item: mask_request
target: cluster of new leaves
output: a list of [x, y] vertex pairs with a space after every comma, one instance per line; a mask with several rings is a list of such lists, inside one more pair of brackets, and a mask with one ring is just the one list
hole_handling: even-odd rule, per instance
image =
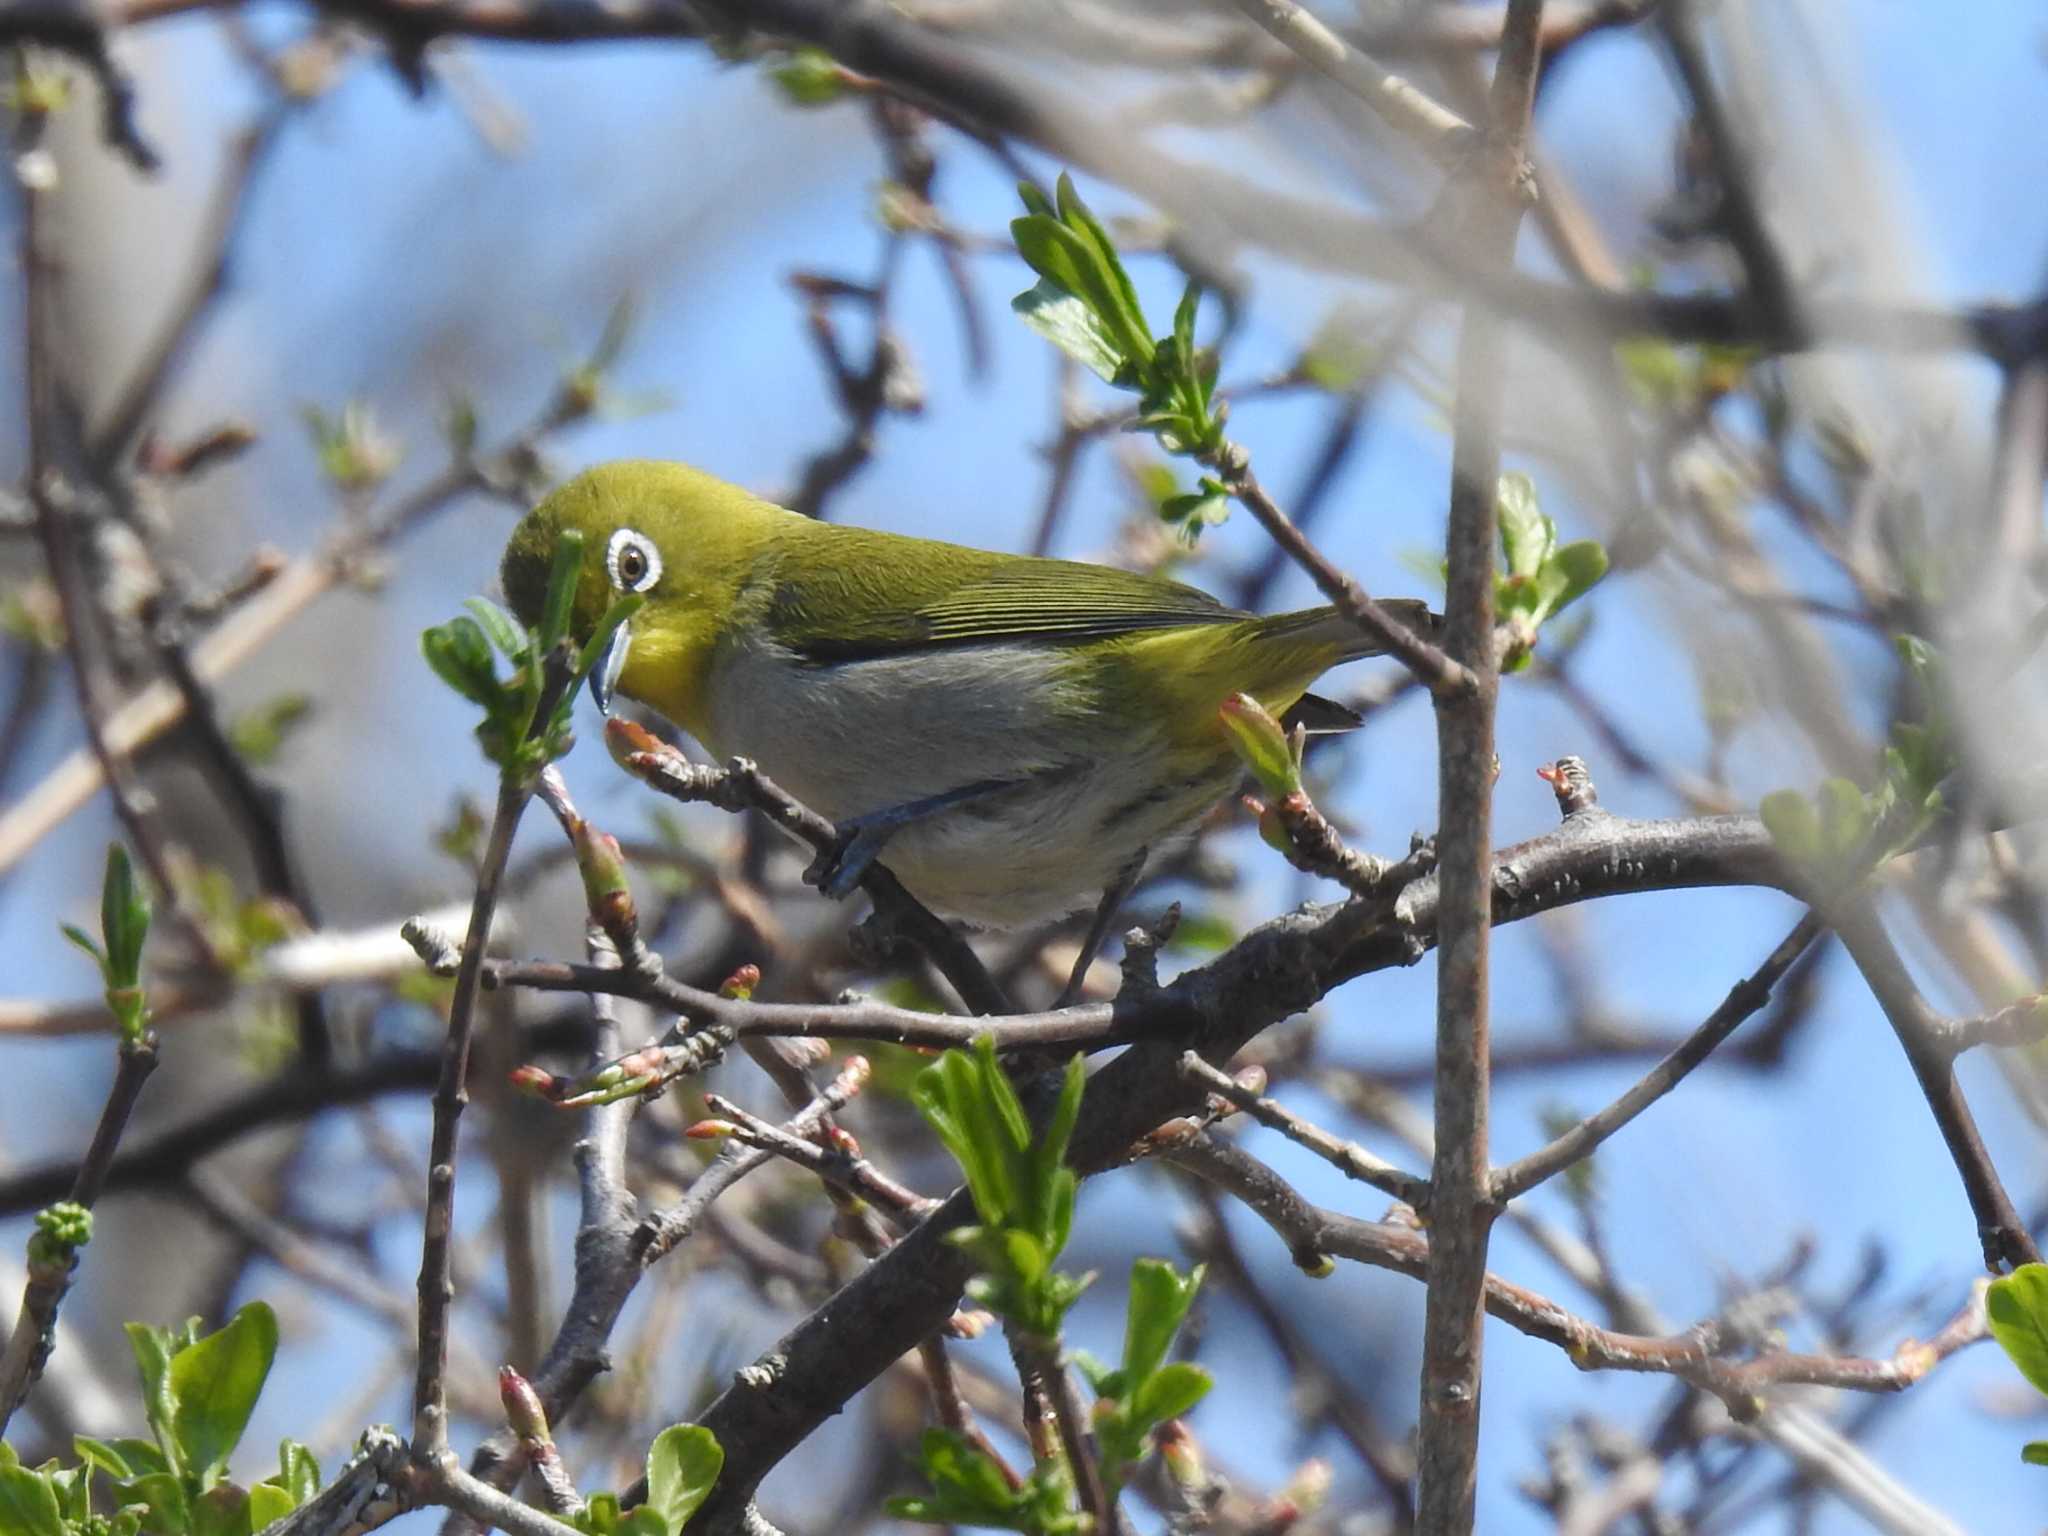
[[[1052, 203], [1029, 182], [1018, 188], [1028, 212], [1010, 225], [1017, 250], [1041, 280], [1013, 301], [1013, 308], [1029, 325], [1111, 385], [1138, 393], [1141, 403], [1135, 427], [1155, 433], [1166, 449], [1208, 461], [1223, 448], [1225, 408], [1212, 398], [1217, 364], [1215, 353], [1196, 348], [1193, 333], [1201, 287], [1190, 281], [1177, 309], [1171, 335], [1155, 339], [1130, 278], [1106, 230], [1076, 194], [1069, 176], [1061, 175]], [[1205, 480], [1201, 490], [1177, 501], [1168, 514], [1185, 517], [1220, 502], [1226, 492], [1220, 483]]]
[[1055, 1108], [1042, 1136], [1036, 1139], [1008, 1077], [995, 1055], [992, 1036], [983, 1035], [971, 1051], [948, 1051], [916, 1077], [912, 1100], [962, 1168], [981, 1224], [957, 1229], [949, 1238], [973, 1257], [980, 1269], [968, 1290], [974, 1299], [1028, 1334], [1045, 1340], [1057, 1337], [1065, 1314], [1093, 1277], [1072, 1278], [1053, 1268], [1070, 1235], [1077, 1179], [1063, 1159], [1078, 1114], [1083, 1088], [1082, 1059], [1077, 1055], [1068, 1064]]
[[1503, 671], [1517, 671], [1528, 665], [1541, 625], [1577, 599], [1603, 578], [1609, 567], [1608, 555], [1597, 541], [1581, 540], [1559, 545], [1555, 521], [1540, 509], [1533, 483], [1525, 474], [1510, 472], [1500, 476], [1496, 493], [1498, 528], [1505, 570], [1495, 577], [1496, 621], [1507, 630], [1509, 642], [1501, 664]]
[[[496, 604], [479, 597], [465, 602], [470, 614], [424, 631], [421, 648], [428, 663], [451, 688], [486, 711], [476, 733], [486, 755], [510, 778], [525, 783], [572, 745], [569, 724], [575, 691], [598, 664], [614, 631], [631, 616], [643, 600], [631, 594], [614, 602], [580, 650], [570, 641], [569, 625], [583, 557], [583, 534], [570, 528], [558, 536], [540, 625], [531, 632]], [[499, 677], [493, 645], [513, 665], [509, 676]]]
[[677, 1536], [711, 1493], [723, 1466], [724, 1453], [711, 1431], [698, 1425], [674, 1425], [655, 1436], [646, 1458], [647, 1499], [629, 1512], [622, 1512], [618, 1495], [607, 1491], [589, 1495], [583, 1508], [571, 1517], [573, 1525], [587, 1536]]
[[[1986, 1295], [1987, 1317], [1991, 1333], [2027, 1380], [2044, 1394], [2048, 1394], [2048, 1264], [2027, 1264], [1991, 1282]], [[2031, 1464], [2048, 1466], [2048, 1441], [2033, 1441], [2022, 1447], [2022, 1459]]]
[[1076, 1354], [1076, 1363], [1098, 1397], [1091, 1417], [1105, 1483], [1113, 1496], [1144, 1455], [1154, 1429], [1191, 1411], [1207, 1395], [1213, 1380], [1203, 1367], [1186, 1361], [1169, 1361], [1166, 1356], [1191, 1306], [1204, 1274], [1200, 1265], [1184, 1278], [1163, 1260], [1145, 1258], [1135, 1261], [1131, 1274], [1122, 1357], [1116, 1369], [1108, 1369], [1084, 1354]]
[[[1045, 1342], [1056, 1358], [1062, 1319], [1093, 1276], [1074, 1278], [1053, 1268], [1070, 1230], [1077, 1179], [1062, 1159], [1079, 1109], [1084, 1076], [1079, 1055], [1070, 1062], [1044, 1132], [1034, 1140], [1026, 1115], [986, 1035], [969, 1051], [948, 1051], [914, 1080], [911, 1098], [960, 1164], [981, 1222], [950, 1235], [980, 1266], [969, 1293], [1018, 1331]], [[1076, 1361], [1098, 1395], [1091, 1418], [1103, 1484], [1114, 1497], [1161, 1424], [1189, 1411], [1209, 1390], [1211, 1378], [1200, 1366], [1165, 1359], [1199, 1285], [1200, 1271], [1184, 1279], [1163, 1261], [1142, 1259], [1133, 1266], [1122, 1360], [1114, 1370], [1084, 1358]], [[931, 1494], [891, 1500], [891, 1514], [925, 1523], [971, 1525], [1057, 1536], [1086, 1531], [1089, 1519], [1075, 1507], [1071, 1471], [1053, 1458], [1040, 1463], [1020, 1486], [969, 1436], [934, 1427], [923, 1436], [921, 1461]]]
[[586, 1536], [677, 1536], [711, 1492], [723, 1467], [724, 1454], [713, 1433], [702, 1426], [676, 1425], [664, 1430], [652, 1443], [645, 1461], [646, 1501], [629, 1511], [622, 1510], [620, 1496], [609, 1491], [578, 1497], [569, 1484], [540, 1398], [523, 1376], [508, 1365], [500, 1371], [500, 1394], [510, 1423], [530, 1464], [556, 1496], [556, 1507], [562, 1518]]
[[63, 935], [92, 958], [101, 972], [105, 998], [124, 1042], [138, 1042], [146, 1029], [148, 1014], [140, 979], [142, 954], [151, 921], [151, 903], [135, 876], [127, 850], [118, 843], [109, 846], [102, 888], [101, 917], [102, 942], [97, 942], [73, 924], [61, 924]]
[[1811, 800], [1794, 789], [1778, 790], [1764, 799], [1759, 811], [1781, 855], [1827, 887], [1857, 881], [1878, 861], [1917, 842], [1945, 809], [1941, 785], [1956, 766], [1952, 735], [1942, 701], [1946, 697], [1940, 656], [1925, 640], [1901, 634], [1894, 641], [1902, 661], [1926, 700], [1923, 720], [1894, 723], [1875, 786], [1866, 791], [1849, 779], [1834, 776], [1822, 782]]
[[[277, 1343], [277, 1322], [268, 1306], [253, 1301], [216, 1333], [200, 1336], [196, 1318], [177, 1332], [133, 1323], [127, 1328], [139, 1370], [150, 1438], [74, 1439], [78, 1465], [63, 1468], [54, 1460], [32, 1469], [20, 1465], [12, 1450], [0, 1444], [0, 1532], [7, 1536], [250, 1536], [312, 1498], [320, 1490], [320, 1467], [306, 1447], [288, 1438], [280, 1445], [278, 1473], [248, 1489], [227, 1480], [227, 1470], [271, 1367]], [[111, 1513], [94, 1511], [95, 1476], [103, 1478], [111, 1496]]]

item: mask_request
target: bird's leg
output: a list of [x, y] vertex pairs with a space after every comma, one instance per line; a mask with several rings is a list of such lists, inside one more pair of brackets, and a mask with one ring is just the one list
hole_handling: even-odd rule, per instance
[[1135, 888], [1144, 868], [1149, 850], [1142, 849], [1116, 873], [1102, 896], [1067, 981], [1055, 1003], [1055, 1008], [1064, 1008], [1079, 999], [1087, 973], [1116, 919], [1119, 909]]
[[831, 897], [842, 898], [852, 892], [891, 836], [902, 827], [961, 804], [1016, 785], [1019, 781], [1010, 778], [979, 781], [927, 797], [847, 819], [835, 825], [839, 836], [835, 847], [818, 855], [803, 877]]

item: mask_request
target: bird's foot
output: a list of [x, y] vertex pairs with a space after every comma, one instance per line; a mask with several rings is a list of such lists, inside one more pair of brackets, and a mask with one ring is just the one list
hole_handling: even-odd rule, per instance
[[851, 818], [836, 824], [837, 837], [833, 846], [820, 851], [802, 877], [830, 897], [841, 899], [856, 889], [891, 837], [901, 828], [961, 804], [1012, 786], [1015, 780], [983, 780], [917, 800]]
[[831, 846], [821, 850], [803, 875], [804, 882], [815, 886], [824, 894], [835, 899], [844, 898], [857, 888], [895, 828], [863, 826], [854, 821], [837, 826], [838, 837]]

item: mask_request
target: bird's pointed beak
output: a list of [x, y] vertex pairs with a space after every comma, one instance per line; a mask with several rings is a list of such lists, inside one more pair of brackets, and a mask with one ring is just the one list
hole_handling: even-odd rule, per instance
[[589, 676], [590, 692], [602, 714], [609, 715], [614, 689], [627, 659], [631, 643], [630, 620], [618, 625], [613, 631], [601, 656]]

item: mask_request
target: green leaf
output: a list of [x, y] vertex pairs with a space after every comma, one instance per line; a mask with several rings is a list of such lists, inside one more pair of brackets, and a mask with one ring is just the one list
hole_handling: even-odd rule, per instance
[[1106, 229], [1080, 198], [1069, 175], [1063, 172], [1056, 182], [1056, 203], [1061, 221], [1089, 244], [1095, 255], [1093, 267], [1104, 287], [1104, 301], [1113, 327], [1126, 336], [1133, 361], [1147, 362], [1153, 354], [1153, 341], [1134, 286]]
[[1207, 1370], [1190, 1362], [1169, 1362], [1150, 1375], [1133, 1396], [1130, 1406], [1133, 1419], [1145, 1431], [1167, 1420], [1180, 1417], [1191, 1411], [1207, 1394], [1213, 1385], [1213, 1379]]
[[185, 1341], [170, 1331], [131, 1321], [126, 1330], [142, 1381], [145, 1415], [153, 1434], [166, 1471], [181, 1475], [186, 1471], [174, 1432], [175, 1403], [169, 1388], [169, 1366], [173, 1355]]
[[2048, 1466], [2048, 1441], [2033, 1441], [2022, 1447], [2021, 1456], [2024, 1463], [2035, 1465]]
[[279, 1473], [270, 1481], [285, 1490], [292, 1500], [292, 1508], [305, 1503], [318, 1493], [322, 1485], [321, 1470], [317, 1459], [307, 1445], [287, 1437], [279, 1443]]
[[1151, 360], [1153, 347], [1140, 315], [1124, 305], [1120, 288], [1121, 268], [1111, 272], [1097, 245], [1089, 238], [1056, 219], [1033, 215], [1012, 221], [1013, 239], [1027, 264], [1055, 286], [1081, 300], [1093, 313], [1122, 363], [1138, 368]]
[[1200, 1285], [1204, 1271], [1200, 1265], [1184, 1280], [1167, 1261], [1142, 1257], [1133, 1263], [1130, 1280], [1122, 1369], [1127, 1380], [1137, 1381], [1154, 1374], [1160, 1367]]
[[1036, 285], [1013, 298], [1011, 308], [1029, 326], [1071, 358], [1091, 370], [1106, 383], [1114, 383], [1122, 366], [1122, 354], [1113, 339], [1086, 302], [1043, 277]]
[[104, 979], [106, 967], [105, 955], [98, 943], [77, 926], [69, 923], [59, 923], [62, 935], [91, 958]]
[[712, 1431], [699, 1425], [673, 1425], [655, 1438], [647, 1456], [648, 1508], [659, 1515], [667, 1536], [677, 1536], [714, 1488], [723, 1465], [724, 1453]]
[[1268, 795], [1281, 800], [1302, 792], [1300, 768], [1287, 733], [1277, 720], [1252, 696], [1241, 693], [1221, 704], [1218, 714], [1236, 750]]
[[66, 1536], [55, 1489], [47, 1476], [16, 1465], [0, 1468], [0, 1536]]
[[246, 1304], [226, 1326], [178, 1352], [170, 1361], [167, 1386], [174, 1405], [173, 1431], [182, 1455], [185, 1473], [202, 1488], [210, 1487], [223, 1472], [243, 1432], [269, 1372], [277, 1346], [277, 1325], [273, 1311], [261, 1301]]
[[1019, 196], [1028, 213], [1051, 218], [1057, 218], [1055, 207], [1038, 186], [1028, 181], [1020, 181], [1017, 185]]
[[84, 1435], [73, 1435], [73, 1451], [82, 1463], [105, 1472], [111, 1478], [124, 1479], [134, 1476], [139, 1469], [131, 1464], [120, 1450], [108, 1442]]
[[444, 625], [428, 628], [420, 637], [423, 657], [442, 680], [469, 701], [488, 708], [497, 708], [505, 692], [497, 677], [488, 640], [480, 626], [471, 618], [459, 617]]
[[124, 1503], [136, 1503], [147, 1506], [141, 1522], [141, 1528], [155, 1536], [189, 1536], [192, 1521], [184, 1485], [174, 1472], [147, 1474], [123, 1486], [119, 1491]]
[[516, 663], [526, 659], [528, 651], [528, 634], [516, 619], [497, 604], [479, 595], [465, 600], [463, 605], [474, 617], [488, 638], [504, 656]]
[[1187, 285], [1175, 315], [1173, 337], [1180, 357], [1191, 362], [1196, 356], [1194, 331], [1202, 290], [1198, 282], [1191, 280]]
[[1541, 511], [1532, 480], [1520, 471], [1501, 474], [1497, 485], [1496, 506], [1500, 539], [1509, 575], [1534, 577], [1550, 557], [1555, 546], [1556, 524]]
[[1609, 557], [1603, 545], [1593, 540], [1578, 540], [1559, 548], [1546, 563], [1547, 602], [1546, 617], [1560, 612], [1604, 578], [1610, 567]]
[[567, 635], [576, 596], [583, 559], [583, 534], [579, 529], [565, 528], [557, 534], [548, 586], [540, 623], [533, 639], [538, 651], [543, 654], [552, 649]]
[[1853, 781], [1839, 776], [1822, 781], [1817, 794], [1822, 849], [1825, 857], [1839, 858], [1854, 851], [1863, 843], [1871, 828], [1871, 811], [1863, 792]]
[[1990, 1282], [1986, 1298], [1987, 1317], [1992, 1334], [2026, 1379], [2044, 1394], [2048, 1394], [2048, 1265], [2032, 1262]]
[[247, 1496], [246, 1513], [247, 1531], [259, 1532], [274, 1521], [293, 1511], [303, 1501], [294, 1499], [288, 1490], [272, 1482], [263, 1482], [250, 1489]]
[[916, 1504], [925, 1512], [905, 1512], [902, 1517], [932, 1522], [989, 1523], [1006, 1526], [1019, 1498], [990, 1457], [964, 1435], [935, 1426], [924, 1431], [920, 1445], [920, 1458], [925, 1477], [939, 1498], [935, 1501], [892, 1501], [892, 1512], [899, 1504]]
[[1765, 796], [1760, 806], [1760, 817], [1780, 854], [1792, 864], [1810, 864], [1820, 859], [1822, 848], [1819, 819], [1807, 798], [1797, 790], [1783, 789]]
[[106, 949], [107, 984], [111, 988], [133, 988], [138, 982], [142, 952], [150, 923], [151, 905], [135, 878], [132, 864], [126, 848], [117, 842], [109, 845], [102, 890], [102, 933]]

